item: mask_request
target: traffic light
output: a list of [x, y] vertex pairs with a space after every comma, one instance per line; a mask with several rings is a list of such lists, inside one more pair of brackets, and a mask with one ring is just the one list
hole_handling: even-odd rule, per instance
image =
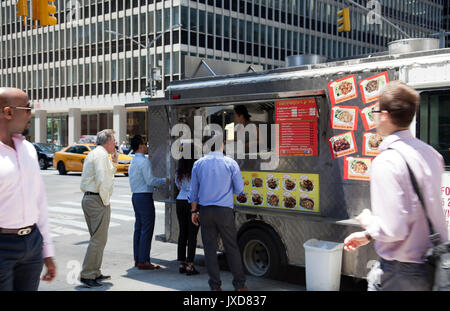
[[338, 32], [350, 32], [351, 28], [350, 25], [350, 21], [349, 8], [343, 8], [337, 12], [338, 20], [337, 19], [338, 28]]
[[48, 3], [50, 2], [54, 2], [56, 0], [38, 0], [38, 11], [37, 13], [39, 21], [41, 26], [45, 26], [56, 25], [57, 23], [57, 18], [52, 15], [56, 13], [56, 11], [57, 11], [55, 6]]
[[17, 9], [16, 17], [28, 17], [28, 5], [27, 0], [18, 0], [16, 5]]

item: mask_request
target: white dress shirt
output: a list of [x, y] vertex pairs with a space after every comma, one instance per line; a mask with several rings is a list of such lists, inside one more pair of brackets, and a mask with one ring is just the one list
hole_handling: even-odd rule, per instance
[[55, 252], [49, 230], [48, 211], [44, 184], [40, 172], [36, 150], [32, 144], [24, 139], [22, 135], [15, 134], [12, 139], [14, 143], [15, 149], [1, 142], [0, 143], [0, 228], [11, 229], [18, 229], [36, 224], [43, 237], [43, 258], [53, 257]]
[[106, 206], [110, 205], [110, 199], [112, 195], [114, 175], [117, 169], [117, 164], [112, 162], [106, 149], [101, 146], [99, 146], [89, 153], [84, 162], [80, 188], [84, 192], [90, 192], [99, 193], [104, 205]]
[[[362, 225], [375, 240], [375, 248], [379, 256], [387, 260], [394, 260], [402, 262], [423, 263], [422, 256], [431, 245], [428, 226], [421, 204], [412, 185], [409, 173], [404, 158], [396, 151], [399, 150], [406, 159], [418, 183], [426, 204], [427, 212], [435, 231], [440, 233], [441, 241], [448, 241], [448, 231], [443, 210], [441, 206], [440, 197], [441, 177], [443, 173], [443, 157], [429, 145], [413, 137], [409, 130], [394, 133], [386, 138], [380, 146], [381, 154], [374, 159], [372, 166], [370, 187], [371, 193], [371, 205], [372, 213], [361, 217]], [[387, 150], [389, 147], [396, 150]]]

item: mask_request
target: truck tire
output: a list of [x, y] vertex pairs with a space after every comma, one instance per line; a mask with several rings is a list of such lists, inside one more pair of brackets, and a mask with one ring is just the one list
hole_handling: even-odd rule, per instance
[[66, 175], [67, 173], [64, 163], [60, 161], [61, 162], [58, 162], [57, 168], [59, 172], [60, 175]]
[[238, 242], [242, 257], [245, 271], [252, 276], [263, 277], [278, 278], [281, 274], [284, 268], [283, 264], [284, 260], [282, 260], [283, 253], [278, 245], [281, 241], [271, 233], [266, 230], [257, 228], [253, 228], [244, 232], [240, 237]]

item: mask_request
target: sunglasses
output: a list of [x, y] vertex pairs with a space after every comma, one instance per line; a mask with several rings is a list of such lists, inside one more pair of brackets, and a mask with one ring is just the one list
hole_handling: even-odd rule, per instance
[[31, 110], [35, 108], [34, 107], [31, 103], [29, 106], [24, 106], [26, 107], [20, 106], [8, 106], [13, 109], [26, 110], [27, 112], [31, 112]]

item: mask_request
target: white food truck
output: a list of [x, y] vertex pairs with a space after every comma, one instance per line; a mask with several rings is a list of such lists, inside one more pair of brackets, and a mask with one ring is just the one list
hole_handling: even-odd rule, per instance
[[[370, 208], [370, 167], [382, 138], [377, 136], [371, 112], [380, 90], [388, 81], [401, 80], [415, 88], [421, 95], [420, 109], [411, 127], [412, 134], [437, 149], [445, 159], [446, 172], [442, 178], [442, 207], [448, 222], [450, 202], [450, 49], [435, 49], [426, 51], [378, 55], [363, 58], [239, 74], [207, 77], [172, 82], [167, 89], [165, 99], [151, 99], [147, 104], [149, 128], [148, 136], [154, 172], [158, 176], [175, 176], [176, 160], [170, 156], [172, 146], [180, 137], [171, 135], [174, 124], [188, 124], [192, 133], [204, 130], [194, 128], [194, 117], [200, 117], [204, 125], [213, 123], [233, 132], [233, 110], [236, 105], [244, 105], [252, 116], [250, 121], [263, 130], [264, 124], [277, 126], [275, 137], [268, 131], [266, 148], [252, 154], [250, 149], [245, 159], [236, 159], [240, 166], [245, 184], [244, 196], [235, 199], [236, 223], [238, 230], [238, 241], [247, 273], [256, 276], [277, 276], [285, 265], [305, 266], [304, 242], [312, 238], [341, 243], [350, 233], [362, 229], [354, 219], [364, 208]], [[372, 243], [353, 252], [343, 252], [342, 274], [364, 279], [368, 273], [367, 262], [377, 258]], [[176, 187], [171, 185], [155, 193], [155, 200], [165, 201], [165, 241], [176, 242], [178, 238], [178, 225], [175, 205]], [[275, 166], [268, 165], [275, 158], [277, 162]]]

